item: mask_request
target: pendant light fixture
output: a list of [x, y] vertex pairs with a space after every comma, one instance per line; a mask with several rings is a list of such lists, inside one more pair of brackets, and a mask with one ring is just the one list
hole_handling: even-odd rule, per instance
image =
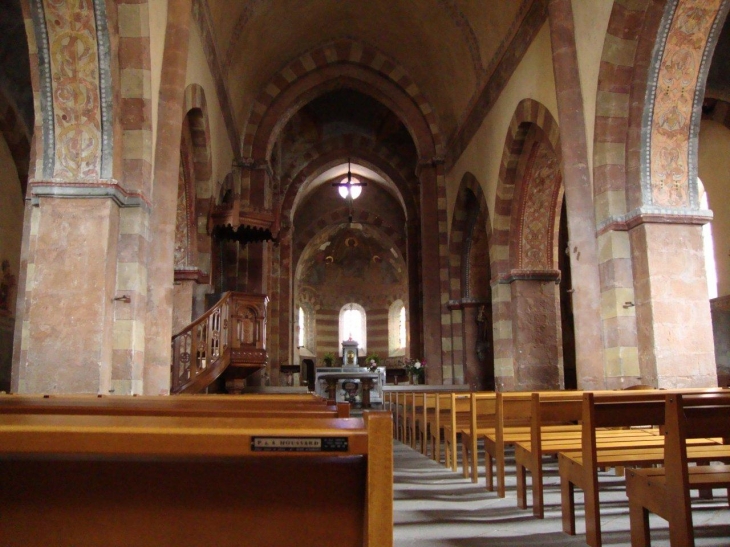
[[348, 200], [353, 200], [358, 198], [362, 192], [362, 188], [368, 184], [352, 176], [350, 165], [350, 158], [348, 158], [348, 167], [347, 176], [338, 183], [333, 183], [333, 186], [338, 187], [339, 194], [344, 199]]

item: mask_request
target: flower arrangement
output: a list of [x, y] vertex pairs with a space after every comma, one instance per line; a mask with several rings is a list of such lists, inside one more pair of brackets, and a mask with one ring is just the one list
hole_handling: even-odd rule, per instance
[[417, 358], [406, 358], [403, 362], [403, 366], [406, 371], [411, 377], [420, 381], [424, 378], [425, 374], [426, 360], [420, 360]]
[[375, 372], [379, 365], [380, 361], [380, 357], [376, 354], [373, 353], [368, 355], [365, 359], [365, 365], [371, 372]]
[[327, 367], [331, 367], [333, 365], [334, 361], [335, 358], [333, 353], [329, 352], [328, 352], [323, 355], [323, 361]]

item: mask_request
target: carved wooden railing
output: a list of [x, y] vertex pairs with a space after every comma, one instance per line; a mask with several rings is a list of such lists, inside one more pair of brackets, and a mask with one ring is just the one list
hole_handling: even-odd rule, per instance
[[211, 309], [172, 338], [171, 393], [198, 393], [213, 383], [230, 367], [236, 367], [240, 376], [244, 377], [267, 365], [266, 341], [266, 312], [268, 296], [233, 292], [227, 292]]

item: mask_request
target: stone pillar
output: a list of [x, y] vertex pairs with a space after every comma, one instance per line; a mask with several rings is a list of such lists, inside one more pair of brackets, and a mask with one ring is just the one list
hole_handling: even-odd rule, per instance
[[30, 220], [22, 330], [18, 365], [14, 370], [13, 388], [22, 393], [109, 393], [111, 388], [113, 339], [114, 301], [116, 288], [117, 246], [119, 235], [119, 208], [112, 199], [68, 199], [40, 198], [37, 206], [30, 209]]
[[717, 298], [710, 301], [714, 338], [714, 345], [716, 360], [718, 380], [718, 385], [723, 387], [730, 386], [730, 296], [726, 295]]
[[578, 385], [579, 389], [599, 389], [604, 387], [604, 349], [600, 308], [601, 297], [595, 222], [590, 175], [588, 165], [585, 123], [575, 41], [575, 33], [571, 0], [550, 0], [548, 8], [559, 119], [562, 155], [561, 163], [567, 207], [570, 256], [572, 273]]
[[456, 385], [464, 384], [466, 379], [466, 370], [464, 354], [463, 323], [464, 316], [461, 302], [456, 302], [450, 301], [447, 308], [450, 312], [450, 323], [451, 329], [450, 334], [453, 377], [452, 383]]
[[410, 221], [407, 226], [408, 264], [408, 303], [407, 307], [408, 315], [408, 331], [406, 355], [415, 354], [420, 352], [422, 347], [422, 310], [420, 264], [420, 230], [415, 221]]
[[479, 390], [486, 389], [481, 380], [483, 375], [480, 369], [480, 364], [476, 354], [476, 346], [478, 339], [478, 326], [477, 319], [480, 304], [470, 302], [468, 303], [462, 303], [462, 333], [464, 365], [464, 383], [469, 385], [474, 390]]
[[442, 302], [440, 237], [443, 236], [445, 245], [446, 231], [439, 233], [439, 210], [436, 166], [429, 163], [421, 166], [418, 173], [421, 195], [421, 270], [422, 290], [421, 295], [423, 314], [423, 356], [417, 355], [417, 351], [412, 345], [411, 356], [421, 357], [427, 359], [426, 384], [443, 384], [447, 378], [451, 384], [451, 363], [450, 355], [445, 359], [446, 350], [442, 346], [442, 311], [449, 315], [445, 305], [448, 299], [448, 270], [444, 295], [446, 300]]
[[512, 322], [514, 361], [514, 390], [549, 390], [560, 389], [564, 386], [559, 351], [561, 345], [558, 286], [553, 279], [516, 279], [511, 282], [512, 304]]
[[179, 332], [191, 323], [193, 314], [193, 294], [195, 282], [191, 280], [176, 281], [173, 288], [173, 309], [172, 332], [174, 334]]
[[513, 391], [515, 387], [514, 362], [514, 347], [512, 313], [512, 294], [510, 284], [494, 279], [491, 284], [493, 328], [494, 360], [495, 391]]
[[151, 237], [148, 264], [148, 291], [145, 342], [144, 393], [149, 394], [169, 394], [170, 380], [174, 261], [174, 251], [181, 135], [183, 118], [183, 107], [191, 13], [191, 0], [169, 0], [159, 97], [158, 124], [152, 196], [153, 205], [150, 220]]
[[630, 230], [635, 288], [640, 370], [642, 382], [664, 388], [709, 387], [717, 385], [717, 371], [715, 361], [712, 328], [704, 262], [701, 226], [685, 224], [666, 224], [642, 222]]

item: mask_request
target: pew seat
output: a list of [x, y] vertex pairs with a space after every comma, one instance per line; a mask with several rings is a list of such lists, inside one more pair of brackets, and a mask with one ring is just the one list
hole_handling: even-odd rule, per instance
[[235, 545], [319, 546], [323, 545], [392, 546], [392, 453], [391, 416], [382, 412], [367, 412], [363, 418], [325, 418], [300, 416], [295, 409], [286, 416], [225, 417], [27, 413], [0, 413], [0, 476], [4, 477], [0, 499], [0, 545], [7, 546], [111, 546], [148, 545], [162, 546]]

